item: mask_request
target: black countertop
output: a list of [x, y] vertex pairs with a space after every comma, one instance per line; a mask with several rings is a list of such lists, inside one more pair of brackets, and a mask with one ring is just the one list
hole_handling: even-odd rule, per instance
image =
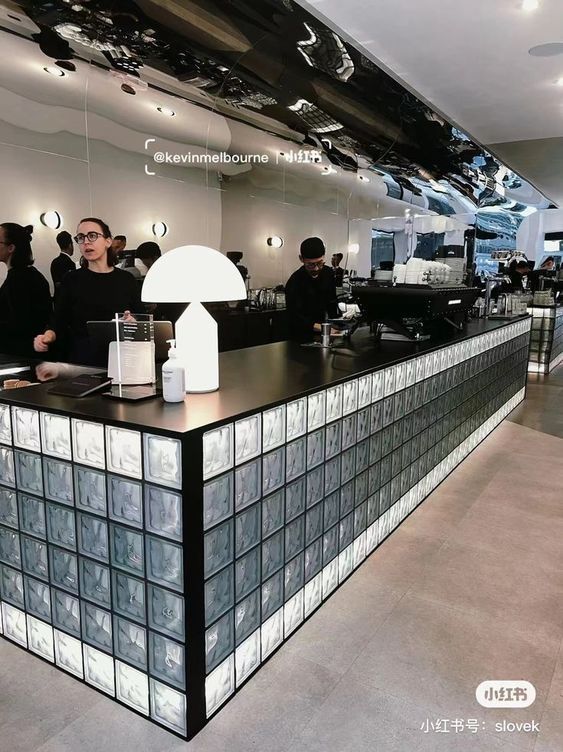
[[157, 399], [134, 403], [109, 400], [99, 395], [78, 399], [49, 394], [50, 383], [0, 392], [0, 400], [43, 410], [68, 413], [94, 420], [123, 423], [146, 430], [170, 433], [182, 433], [229, 420], [302, 395], [349, 378], [506, 326], [517, 320], [481, 320], [469, 322], [464, 332], [451, 334], [418, 344], [388, 341], [376, 345], [367, 330], [359, 330], [353, 335], [351, 343], [340, 345], [329, 350], [313, 347], [305, 347], [292, 342], [281, 342], [220, 354], [220, 389], [214, 393], [187, 396], [184, 403], [170, 404]]

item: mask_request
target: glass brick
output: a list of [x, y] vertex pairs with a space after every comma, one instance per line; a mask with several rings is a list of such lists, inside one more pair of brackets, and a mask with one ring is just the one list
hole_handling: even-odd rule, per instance
[[25, 613], [7, 603], [0, 603], [4, 631], [4, 635], [13, 641], [27, 648], [27, 629]]
[[80, 553], [104, 561], [108, 561], [109, 556], [108, 545], [108, 536], [107, 523], [104, 521], [79, 512], [77, 524], [78, 530], [78, 545]]
[[324, 499], [324, 530], [326, 530], [333, 525], [339, 520], [340, 498], [340, 491], [331, 494]]
[[147, 579], [175, 590], [182, 590], [184, 581], [183, 574], [183, 551], [182, 547], [167, 541], [147, 535], [145, 538], [147, 554]]
[[220, 522], [232, 514], [233, 510], [233, 473], [228, 474], [209, 482], [204, 485], [204, 529], [207, 529]]
[[318, 574], [309, 582], [305, 585], [304, 592], [304, 616], [305, 618], [311, 614], [322, 602], [322, 575]]
[[20, 448], [40, 452], [41, 449], [39, 415], [38, 411], [31, 409], [20, 407], [12, 407], [12, 416], [13, 438], [14, 445]]
[[41, 413], [41, 427], [43, 450], [45, 454], [62, 459], [71, 460], [72, 456], [71, 439], [70, 418], [58, 415], [46, 413]]
[[306, 495], [306, 503], [308, 508], [312, 506], [323, 499], [324, 495], [324, 466], [322, 465], [307, 474], [306, 478], [307, 482]]
[[259, 500], [262, 494], [262, 461], [258, 459], [239, 467], [235, 471], [235, 509], [240, 510], [252, 503]]
[[91, 560], [80, 557], [79, 563], [80, 575], [80, 588], [81, 596], [107, 607], [111, 607], [111, 591], [109, 569], [106, 567]]
[[341, 552], [347, 548], [352, 542], [354, 533], [354, 516], [352, 512], [340, 522], [339, 535], [339, 551]]
[[75, 462], [92, 467], [101, 469], [105, 469], [105, 455], [104, 428], [102, 424], [72, 418], [72, 431], [73, 453]]
[[141, 436], [140, 432], [113, 426], [106, 426], [106, 435], [107, 465], [108, 471], [134, 478], [141, 479], [142, 475], [141, 448]]
[[186, 732], [186, 696], [159, 682], [152, 678], [150, 680], [150, 696], [151, 718], [161, 724], [185, 736]]
[[262, 661], [279, 646], [283, 640], [283, 609], [280, 608], [277, 612], [270, 617], [261, 627], [262, 657]]
[[378, 401], [371, 406], [370, 415], [370, 433], [374, 434], [373, 433], [380, 430], [383, 426], [383, 401]]
[[114, 647], [116, 656], [135, 665], [140, 668], [146, 670], [147, 662], [147, 644], [146, 629], [126, 620], [118, 616], [114, 616], [113, 630], [114, 640]]
[[280, 446], [286, 442], [286, 419], [285, 404], [280, 406], [264, 411], [262, 415], [263, 437], [263, 451], [267, 452]]
[[384, 395], [384, 372], [380, 370], [375, 372], [372, 374], [371, 393], [371, 401], [376, 402], [382, 399]]
[[289, 482], [305, 473], [306, 469], [306, 440], [304, 436], [287, 445], [286, 450], [286, 481]]
[[149, 632], [149, 641], [150, 673], [181, 689], [185, 689], [185, 678], [186, 674], [185, 657], [185, 650], [184, 646], [168, 638], [153, 632]]
[[217, 619], [234, 606], [234, 576], [233, 567], [231, 564], [205, 583], [205, 624], [208, 625]]
[[203, 435], [203, 478], [205, 480], [231, 469], [234, 464], [234, 449], [233, 424], [228, 424], [207, 432]]
[[146, 481], [181, 490], [182, 484], [182, 456], [181, 443], [178, 439], [150, 434], [143, 434], [144, 448], [144, 477]]
[[352, 446], [356, 443], [357, 435], [357, 415], [354, 413], [343, 419], [342, 424], [342, 449], [345, 450]]
[[238, 688], [257, 668], [260, 664], [261, 641], [260, 636], [260, 629], [256, 629], [256, 631], [243, 643], [236, 648], [235, 656], [236, 678], [236, 684]]
[[307, 545], [321, 535], [323, 529], [322, 524], [323, 520], [322, 519], [323, 509], [322, 504], [318, 504], [309, 510], [306, 515], [305, 545]]
[[323, 539], [323, 565], [327, 564], [338, 554], [339, 534], [339, 526], [337, 525], [325, 532]]
[[115, 694], [114, 681], [114, 660], [109, 656], [89, 645], [83, 644], [84, 662], [84, 679], [91, 685], [112, 696]]
[[6, 488], [0, 487], [0, 524], [18, 529], [18, 510], [17, 497], [15, 492]]
[[27, 611], [44, 620], [50, 622], [51, 620], [51, 602], [50, 589], [48, 585], [44, 583], [27, 576], [24, 579], [25, 596], [27, 607]]
[[206, 674], [210, 672], [230, 653], [234, 650], [234, 644], [233, 613], [231, 610], [221, 618], [212, 626], [205, 631]]
[[41, 456], [18, 451], [15, 451], [15, 458], [17, 486], [19, 490], [40, 496], [43, 496], [43, 484]]
[[307, 582], [317, 574], [321, 569], [322, 565], [323, 543], [323, 539], [320, 537], [305, 549], [304, 560], [304, 581]]
[[146, 530], [176, 541], [182, 541], [182, 500], [181, 495], [145, 484], [145, 526]]
[[[142, 483], [110, 475], [108, 477], [108, 510], [110, 518], [138, 528], [142, 528], [143, 520]], [[99, 507], [101, 506], [101, 496], [99, 495], [100, 502]]]
[[358, 378], [358, 410], [366, 406], [370, 403], [371, 397], [371, 377], [368, 375]]
[[325, 481], [324, 492], [326, 496], [338, 489], [340, 485], [341, 462], [340, 457], [335, 457], [325, 463]]
[[117, 699], [146, 716], [149, 712], [148, 679], [146, 674], [119, 661], [115, 661], [116, 695]]
[[356, 506], [366, 500], [368, 493], [368, 471], [364, 471], [364, 472], [358, 475], [356, 479], [355, 488], [355, 504]]
[[12, 487], [16, 486], [14, 454], [13, 450], [6, 447], [0, 446], [0, 483]]
[[225, 701], [235, 691], [235, 680], [234, 657], [232, 653], [228, 658], [213, 671], [207, 677], [205, 681], [206, 713], [208, 719]]
[[305, 397], [288, 403], [286, 407], [287, 431], [287, 442], [306, 434], [307, 426], [307, 402]]
[[342, 385], [337, 385], [326, 390], [326, 422], [328, 423], [341, 418], [343, 410], [343, 400]]
[[104, 473], [75, 465], [74, 469], [76, 504], [77, 508], [96, 514], [104, 516], [107, 512], [106, 495], [106, 477]]
[[353, 480], [341, 487], [340, 498], [340, 516], [341, 518], [347, 515], [353, 510], [355, 502], [355, 481]]
[[52, 546], [49, 547], [50, 567], [50, 575], [51, 583], [59, 587], [78, 593], [78, 563], [76, 555]]
[[22, 553], [22, 563], [24, 571], [43, 579], [48, 580], [47, 546], [44, 542], [33, 539], [23, 535], [21, 539]]
[[112, 633], [112, 625], [111, 614], [86, 601], [81, 602], [82, 612], [82, 625], [83, 639], [101, 649], [111, 653], [113, 644]]
[[369, 439], [365, 439], [365, 440], [358, 444], [356, 448], [356, 468], [355, 470], [356, 474], [360, 473], [368, 467], [369, 461]]
[[226, 522], [204, 535], [204, 575], [206, 578], [218, 571], [232, 561], [234, 556], [233, 549], [233, 520], [227, 520]]
[[82, 645], [80, 641], [54, 628], [55, 661], [57, 666], [70, 673], [82, 679], [84, 676], [83, 668]]
[[286, 603], [284, 607], [284, 635], [286, 638], [290, 634], [302, 623], [304, 616], [303, 614], [304, 604], [303, 590], [301, 590], [288, 601]]
[[[267, 537], [284, 525], [284, 491], [280, 490], [262, 500], [262, 537]], [[303, 501], [303, 509], [304, 507], [304, 499]]]
[[19, 534], [7, 528], [0, 527], [0, 560], [7, 564], [12, 565], [17, 567], [21, 567], [20, 538]]
[[283, 531], [280, 531], [262, 542], [262, 578], [266, 579], [283, 565], [284, 559], [284, 536]]
[[342, 421], [338, 421], [331, 424], [326, 427], [326, 439], [325, 456], [327, 460], [336, 456], [341, 452], [342, 446]]
[[52, 614], [53, 624], [64, 631], [69, 632], [79, 639], [81, 634], [80, 627], [80, 609], [78, 599], [68, 594], [53, 588], [51, 591], [52, 599]]
[[285, 599], [286, 601], [294, 595], [299, 590], [303, 587], [304, 581], [304, 557], [303, 553], [301, 553], [285, 565]]
[[0, 443], [8, 444], [8, 445], [12, 444], [12, 433], [10, 413], [10, 407], [4, 404], [0, 404]]
[[342, 385], [343, 395], [343, 414], [347, 415], [357, 410], [358, 402], [358, 380], [354, 378], [354, 380], [346, 382]]
[[74, 511], [65, 507], [49, 503], [47, 505], [47, 529], [49, 542], [56, 545], [73, 550], [76, 550], [76, 539]]
[[286, 517], [286, 522], [288, 522], [295, 517], [300, 514], [305, 510], [306, 500], [306, 478], [300, 478], [300, 479], [288, 485], [286, 489], [285, 511]]
[[[132, 618], [143, 623], [146, 621], [145, 608], [145, 586], [143, 582], [116, 571], [112, 571], [113, 591], [113, 609], [118, 613], [129, 618]], [[103, 585], [105, 588], [105, 581]]]
[[366, 528], [367, 524], [367, 502], [365, 502], [358, 507], [357, 507], [354, 513], [354, 536], [355, 538], [361, 534]]
[[262, 585], [261, 594], [261, 601], [262, 621], [264, 621], [272, 614], [282, 606], [283, 602], [284, 574], [283, 570], [280, 570]]
[[260, 626], [260, 590], [256, 589], [236, 605], [234, 612], [235, 636], [235, 642], [238, 646], [243, 641]]
[[285, 528], [285, 558], [286, 560], [290, 559], [303, 549], [305, 544], [305, 518], [303, 514], [290, 523]]
[[366, 408], [357, 413], [357, 433], [356, 437], [358, 442], [359, 442], [368, 437], [370, 433], [370, 408]]
[[283, 446], [263, 456], [262, 461], [262, 472], [263, 494], [266, 495], [276, 490], [285, 484], [285, 447]]
[[111, 559], [112, 565], [119, 568], [134, 574], [143, 575], [145, 571], [145, 567], [143, 543], [143, 535], [118, 525], [111, 524]]
[[235, 553], [237, 557], [244, 553], [259, 543], [261, 538], [260, 504], [257, 504], [244, 512], [238, 515], [235, 520]]
[[237, 601], [247, 595], [259, 585], [261, 573], [260, 561], [261, 547], [257, 547], [235, 562], [235, 588]]
[[185, 636], [184, 607], [184, 599], [181, 597], [154, 585], [148, 584], [148, 616], [150, 628], [161, 632], [176, 639], [184, 640]]
[[307, 435], [307, 469], [311, 469], [321, 464], [324, 460], [325, 455], [324, 434], [324, 429], [320, 429]]
[[261, 414], [256, 414], [247, 418], [237, 421], [234, 428], [235, 432], [235, 464], [237, 465], [246, 462], [259, 456], [261, 452], [262, 444], [262, 419]]
[[323, 391], [310, 395], [308, 399], [307, 431], [312, 431], [324, 425], [326, 421], [326, 393]]
[[52, 627], [37, 619], [32, 616], [28, 615], [27, 618], [29, 649], [33, 652], [39, 655], [49, 661], [54, 663], [53, 631]]
[[5, 565], [0, 565], [0, 600], [4, 599], [17, 606], [24, 608], [24, 592], [23, 577], [22, 573]]

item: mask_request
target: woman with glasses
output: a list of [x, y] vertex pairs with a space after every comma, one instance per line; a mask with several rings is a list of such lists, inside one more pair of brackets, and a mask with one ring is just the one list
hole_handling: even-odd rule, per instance
[[31, 357], [34, 353], [33, 345], [34, 337], [48, 325], [52, 314], [52, 309], [49, 285], [44, 276], [35, 268], [31, 245], [33, 226], [24, 227], [15, 223], [8, 222], [0, 224], [0, 261], [7, 265], [7, 277], [0, 288], [0, 351], [5, 354]]
[[138, 285], [130, 274], [115, 267], [116, 255], [112, 249], [112, 237], [108, 225], [99, 218], [86, 218], [80, 221], [74, 239], [80, 249], [85, 266], [66, 274], [61, 283], [56, 301], [53, 327], [35, 338], [34, 347], [37, 352], [48, 352], [56, 343], [60, 358], [69, 362], [103, 367], [107, 367], [107, 349], [89, 339], [87, 328], [87, 321], [107, 321], [113, 319], [116, 313], [128, 311], [139, 312], [143, 310]]
[[328, 318], [337, 318], [341, 315], [338, 308], [334, 273], [324, 264], [325, 248], [323, 241], [317, 237], [311, 237], [301, 242], [299, 258], [303, 266], [292, 274], [285, 286], [285, 294], [290, 338], [304, 343], [313, 340], [315, 335], [321, 333], [321, 323]]

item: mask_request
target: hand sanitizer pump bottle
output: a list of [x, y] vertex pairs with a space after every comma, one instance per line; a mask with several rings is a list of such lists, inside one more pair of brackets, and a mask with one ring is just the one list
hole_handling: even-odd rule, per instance
[[171, 345], [168, 354], [168, 360], [163, 364], [162, 369], [163, 397], [166, 402], [180, 402], [184, 401], [186, 391], [185, 386], [185, 370], [183, 362], [178, 358], [178, 354], [175, 345], [175, 340], [173, 339], [167, 341]]

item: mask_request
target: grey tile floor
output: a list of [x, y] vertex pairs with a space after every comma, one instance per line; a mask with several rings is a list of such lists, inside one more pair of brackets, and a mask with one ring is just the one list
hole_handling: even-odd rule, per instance
[[[530, 383], [527, 400], [440, 486], [291, 639], [191, 743], [185, 743], [6, 642], [0, 639], [0, 752], [223, 752], [391, 752], [510, 751], [562, 752], [563, 741], [563, 366], [547, 379]], [[475, 686], [489, 678], [529, 680], [537, 689], [536, 702], [526, 710], [489, 710], [476, 704]], [[479, 731], [424, 732], [422, 725], [441, 719], [477, 719]], [[538, 721], [540, 732], [509, 732], [496, 729], [503, 722]]]

